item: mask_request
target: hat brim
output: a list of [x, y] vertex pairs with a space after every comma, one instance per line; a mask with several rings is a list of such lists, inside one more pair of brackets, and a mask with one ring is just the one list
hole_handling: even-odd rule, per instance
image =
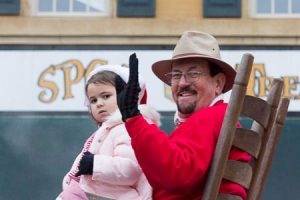
[[167, 60], [163, 60], [156, 62], [152, 65], [152, 70], [157, 77], [165, 83], [169, 85], [168, 81], [165, 75], [166, 73], [171, 72], [172, 68], [172, 62], [173, 62], [180, 59], [187, 58], [202, 58], [204, 59], [212, 62], [219, 66], [222, 71], [225, 75], [226, 77], [226, 81], [223, 90], [223, 94], [232, 89], [234, 82], [234, 81], [236, 74], [236, 72], [230, 65], [226, 63], [221, 60], [210, 57], [209, 57], [202, 55], [196, 55], [190, 56], [192, 55], [185, 55], [187, 56], [182, 56], [172, 59]]

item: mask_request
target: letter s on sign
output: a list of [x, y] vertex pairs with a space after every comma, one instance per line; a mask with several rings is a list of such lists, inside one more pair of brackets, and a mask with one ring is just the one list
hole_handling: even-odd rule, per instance
[[59, 90], [58, 86], [53, 81], [45, 80], [45, 76], [49, 73], [53, 75], [55, 75], [55, 68], [54, 66], [50, 66], [42, 72], [39, 78], [38, 82], [38, 86], [49, 89], [51, 91], [51, 95], [50, 98], [45, 97], [47, 96], [47, 94], [46, 89], [41, 92], [40, 93], [38, 98], [41, 102], [46, 103], [51, 103], [56, 100]]

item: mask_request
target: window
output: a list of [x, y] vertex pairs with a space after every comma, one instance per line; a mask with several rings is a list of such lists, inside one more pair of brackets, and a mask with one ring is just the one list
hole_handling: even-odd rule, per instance
[[236, 18], [241, 17], [241, 0], [203, 0], [203, 16], [206, 17], [217, 17], [221, 18], [230, 17], [234, 17]]
[[111, 10], [111, 0], [30, 0], [31, 7], [33, 8], [33, 15], [38, 16], [51, 16], [55, 17], [60, 16], [110, 16], [112, 11]]
[[0, 0], [0, 15], [19, 15], [20, 11], [20, 0]]
[[117, 3], [117, 16], [120, 17], [153, 17], [155, 16], [156, 6], [156, 1], [154, 0], [118, 0]]
[[252, 11], [254, 17], [268, 17], [273, 18], [296, 17], [300, 17], [300, 0], [250, 0]]

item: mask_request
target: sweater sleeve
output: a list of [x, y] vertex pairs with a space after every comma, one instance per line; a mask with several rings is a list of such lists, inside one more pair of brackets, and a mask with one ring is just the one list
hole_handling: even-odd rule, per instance
[[126, 128], [132, 140], [132, 145], [139, 163], [153, 188], [162, 188], [172, 193], [186, 192], [191, 189], [197, 184], [203, 184], [207, 173], [207, 170], [211, 161], [215, 145], [217, 140], [216, 139], [220, 129], [222, 115], [214, 119], [214, 114], [207, 112], [195, 117], [191, 117], [183, 124], [174, 131], [169, 138], [163, 131], [162, 131], [157, 128], [157, 126], [148, 124], [141, 115], [133, 117], [126, 122]]

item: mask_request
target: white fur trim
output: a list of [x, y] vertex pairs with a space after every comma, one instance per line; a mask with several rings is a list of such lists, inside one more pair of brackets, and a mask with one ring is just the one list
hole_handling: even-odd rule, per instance
[[152, 124], [156, 124], [157, 126], [161, 126], [160, 115], [152, 106], [144, 104], [140, 104], [142, 105], [138, 105], [140, 106], [138, 107], [141, 113], [147, 121], [148, 123]]
[[109, 71], [113, 72], [117, 74], [126, 82], [128, 82], [129, 73], [129, 69], [121, 66], [119, 65], [96, 65], [94, 69], [90, 72], [86, 80], [86, 84], [91, 77], [99, 72], [105, 71]]
[[123, 123], [121, 114], [118, 108], [115, 112], [113, 112], [109, 117], [108, 115], [107, 121], [104, 122], [103, 125], [105, 124], [114, 125], [118, 124]]
[[[149, 124], [156, 124], [157, 126], [161, 126], [160, 115], [152, 106], [146, 104], [142, 104], [138, 106], [138, 108], [143, 116]], [[123, 123], [121, 114], [118, 108], [117, 110], [107, 117], [107, 119], [104, 123], [103, 121], [102, 127], [110, 127]]]

